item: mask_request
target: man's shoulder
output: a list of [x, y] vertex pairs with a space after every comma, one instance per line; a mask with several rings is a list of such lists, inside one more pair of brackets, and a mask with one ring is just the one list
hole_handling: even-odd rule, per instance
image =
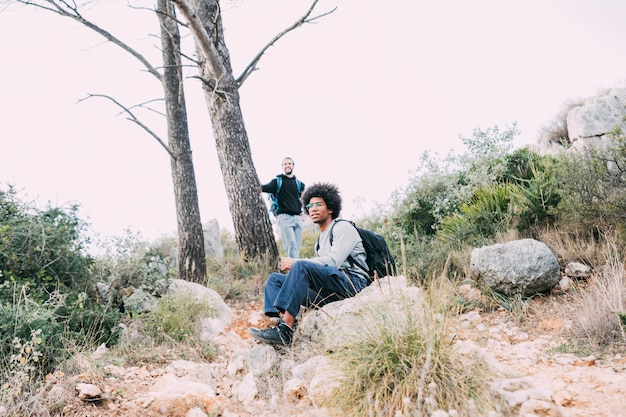
[[345, 219], [335, 219], [332, 225], [333, 235], [336, 233], [358, 233], [352, 221]]

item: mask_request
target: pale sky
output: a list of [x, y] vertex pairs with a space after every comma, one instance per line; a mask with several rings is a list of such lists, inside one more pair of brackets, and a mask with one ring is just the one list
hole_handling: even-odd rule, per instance
[[[450, 149], [461, 151], [459, 136], [470, 137], [473, 129], [518, 124], [521, 134], [515, 145], [535, 143], [539, 129], [554, 120], [565, 103], [598, 94], [604, 88], [625, 86], [626, 58], [624, 51], [626, 4], [623, 0], [536, 0], [512, 2], [497, 0], [405, 0], [384, 2], [369, 0], [320, 0], [318, 13], [337, 7], [335, 12], [286, 36], [267, 52], [256, 71], [240, 89], [241, 104], [256, 169], [263, 184], [280, 172], [282, 157], [291, 156], [296, 162], [295, 174], [304, 182], [329, 181], [338, 184], [344, 199], [343, 217], [358, 217], [376, 203], [386, 203], [394, 190], [406, 186], [422, 152], [429, 149], [444, 154]], [[100, 235], [122, 235], [127, 227], [150, 240], [177, 230], [169, 158], [155, 141], [118, 111], [108, 100], [93, 98], [80, 102], [88, 93], [110, 95], [129, 107], [162, 96], [161, 86], [135, 59], [72, 20], [31, 8], [0, 11], [1, 57], [0, 184], [15, 183], [28, 199], [55, 205], [80, 203], [83, 216]], [[235, 75], [239, 75], [254, 55], [274, 36], [303, 15], [311, 3], [303, 0], [222, 0], [224, 24]], [[216, 218], [223, 228], [233, 229], [205, 102], [197, 79], [185, 83], [202, 222]], [[130, 10], [125, 2], [101, 1], [84, 14], [143, 53], [157, 66], [159, 61], [156, 17], [147, 11]], [[139, 112], [150, 126], [165, 138], [165, 120]], [[137, 6], [151, 7], [154, 2], [132, 2]]]

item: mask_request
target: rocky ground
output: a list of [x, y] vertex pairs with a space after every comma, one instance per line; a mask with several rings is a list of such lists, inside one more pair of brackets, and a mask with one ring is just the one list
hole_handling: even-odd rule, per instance
[[567, 343], [563, 330], [568, 324], [566, 319], [560, 317], [562, 297], [551, 297], [535, 299], [533, 310], [526, 321], [518, 326], [507, 311], [499, 310], [470, 319], [471, 326], [466, 325], [461, 337], [473, 340], [486, 351], [504, 365], [522, 375], [527, 375], [536, 389], [551, 393], [552, 401], [561, 407], [562, 415], [570, 417], [626, 417], [626, 352], [601, 359], [590, 356], [581, 358], [569, 353], [559, 353], [559, 347]]
[[[559, 347], [566, 343], [562, 332], [567, 325], [567, 319], [562, 317], [562, 309], [557, 308], [564, 302], [563, 296], [548, 296], [534, 301], [532, 311], [526, 314], [527, 318], [518, 324], [512, 314], [502, 309], [484, 313], [472, 312], [459, 317], [457, 339], [472, 341], [497, 360], [501, 365], [527, 377], [535, 388], [549, 394], [553, 403], [560, 407], [559, 413], [547, 412], [543, 416], [590, 417], [611, 417], [626, 416], [626, 352], [606, 358], [580, 357], [566, 353], [559, 353]], [[77, 393], [71, 400], [58, 401], [60, 415], [69, 416], [177, 416], [194, 417], [207, 416], [199, 408], [189, 411], [188, 402], [181, 401], [180, 407], [169, 406], [166, 415], [153, 403], [159, 399], [146, 393], [155, 391], [155, 380], [163, 381], [163, 376], [171, 371], [171, 361], [165, 360], [161, 363], [152, 363], [131, 367], [117, 367], [113, 365], [106, 371], [107, 377], [100, 377], [93, 373], [51, 378], [64, 378], [74, 384], [78, 382], [91, 383], [101, 388], [103, 393], [97, 400], [82, 400]], [[218, 407], [219, 413], [213, 414], [227, 417], [246, 416], [323, 416], [323, 412], [314, 408], [310, 403], [300, 403], [275, 396], [270, 400], [258, 400], [250, 402], [244, 407], [232, 399], [225, 401]], [[246, 329], [252, 321], [258, 320], [259, 302], [231, 305], [236, 318], [231, 328], [243, 338], [245, 346], [253, 346], [255, 342], [249, 339]], [[164, 385], [158, 389], [174, 391], [181, 387]], [[206, 409], [215, 405], [198, 404]], [[213, 365], [226, 367], [225, 363]]]

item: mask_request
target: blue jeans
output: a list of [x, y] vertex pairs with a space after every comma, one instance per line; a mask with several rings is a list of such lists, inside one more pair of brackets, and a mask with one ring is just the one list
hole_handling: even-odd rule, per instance
[[286, 251], [287, 257], [295, 258], [299, 258], [302, 239], [302, 233], [303, 229], [302, 225], [303, 221], [300, 215], [280, 214], [277, 219], [280, 232], [281, 239], [284, 245]]
[[266, 281], [264, 289], [264, 313], [269, 316], [278, 316], [280, 312], [288, 311], [293, 317], [297, 316], [302, 305], [315, 308], [331, 302], [354, 296], [369, 284], [366, 279], [358, 276], [349, 276], [336, 268], [304, 260], [296, 260], [287, 274], [275, 273], [270, 274]]

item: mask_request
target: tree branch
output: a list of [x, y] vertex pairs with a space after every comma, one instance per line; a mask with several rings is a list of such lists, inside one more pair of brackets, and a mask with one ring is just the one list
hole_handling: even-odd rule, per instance
[[181, 12], [185, 17], [189, 25], [191, 31], [195, 34], [195, 38], [198, 46], [204, 55], [208, 66], [209, 72], [213, 75], [215, 79], [220, 80], [226, 72], [223, 64], [219, 58], [219, 55], [212, 42], [210, 36], [207, 32], [201, 20], [190, 3], [186, 0], [172, 0], [178, 7]]
[[176, 157], [172, 151], [166, 143], [155, 133], [148, 127], [139, 120], [129, 109], [113, 98], [107, 95], [97, 94], [88, 94], [87, 97], [78, 101], [83, 101], [93, 97], [98, 97], [105, 98], [111, 101], [123, 110], [123, 112], [128, 114], [130, 117], [126, 119], [134, 122], [142, 128], [158, 142], [168, 153], [175, 161]]
[[80, 23], [104, 37], [109, 41], [113, 43], [132, 55], [142, 63], [150, 73], [156, 77], [160, 81], [162, 81], [162, 76], [155, 67], [154, 68], [145, 57], [109, 32], [83, 17], [80, 13], [77, 6], [73, 1], [71, 5], [65, 0], [59, 0], [58, 2], [54, 0], [43, 0], [52, 7], [26, 0], [17, 0], [17, 2], [26, 5], [37, 7], [72, 19]]
[[266, 51], [285, 35], [306, 23], [311, 23], [318, 19], [334, 12], [338, 8], [336, 7], [329, 11], [314, 17], [309, 18], [312, 12], [319, 0], [314, 0], [307, 12], [293, 24], [278, 34], [257, 54], [236, 80], [237, 87], [240, 87], [244, 82], [257, 68], [256, 66]]

